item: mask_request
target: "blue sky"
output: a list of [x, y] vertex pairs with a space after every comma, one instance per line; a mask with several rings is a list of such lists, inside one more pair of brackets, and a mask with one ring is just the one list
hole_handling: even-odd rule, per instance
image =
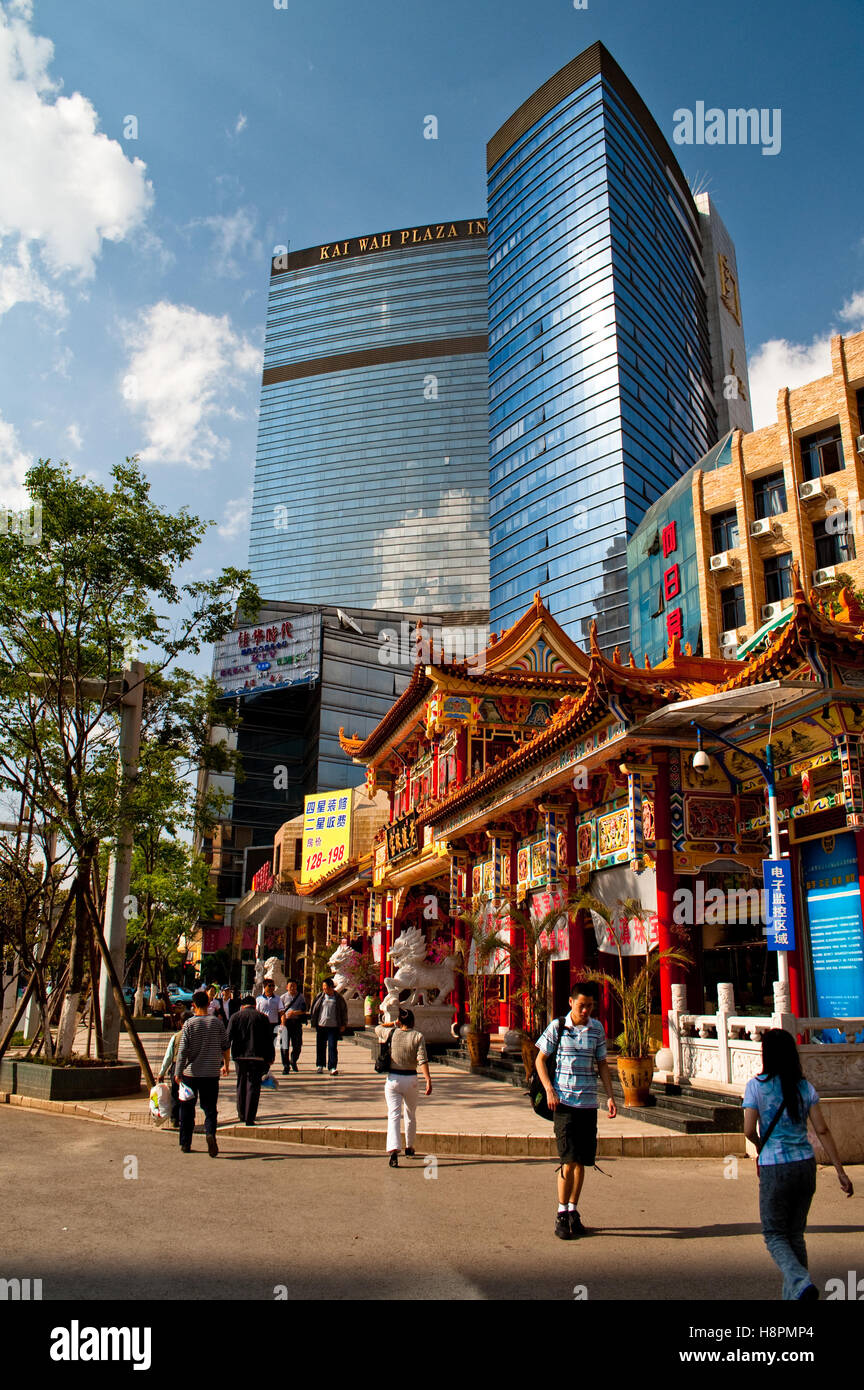
[[[371, 0], [363, 6], [325, 0], [181, 0], [0, 0], [0, 502], [11, 505], [27, 462], [40, 455], [64, 459], [97, 478], [126, 455], [140, 452], [160, 504], [184, 505], [217, 523], [197, 554], [195, 574], [246, 561], [246, 518], [253, 463], [269, 262], [275, 244], [301, 247], [337, 237], [485, 212], [485, 144], [492, 133], [535, 88], [594, 40], [601, 39], [628, 74], [671, 142], [675, 110], [705, 106], [781, 109], [782, 145], [773, 157], [752, 146], [681, 146], [675, 148], [688, 179], [711, 192], [736, 242], [754, 402], [772, 401], [779, 386], [798, 384], [826, 371], [829, 334], [864, 328], [864, 234], [859, 139], [864, 10], [859, 0], [727, 0], [722, 6], [700, 0], [591, 0], [578, 11], [571, 0], [439, 0]], [[438, 119], [438, 140], [423, 139], [424, 117]]]

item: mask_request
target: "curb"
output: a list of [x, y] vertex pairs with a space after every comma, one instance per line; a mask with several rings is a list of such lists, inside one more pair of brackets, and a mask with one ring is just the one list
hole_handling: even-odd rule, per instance
[[[713, 1158], [747, 1154], [743, 1132], [724, 1134], [688, 1134], [599, 1137], [597, 1148], [597, 1158]], [[381, 1153], [386, 1152], [386, 1131], [344, 1127], [255, 1125], [252, 1129], [236, 1123], [218, 1127], [217, 1135], [252, 1141], [334, 1148]], [[544, 1159], [558, 1157], [554, 1137], [527, 1135], [489, 1135], [418, 1131], [414, 1146], [427, 1154]], [[156, 1131], [149, 1116], [133, 1114], [129, 1111], [110, 1114], [78, 1102], [60, 1102], [0, 1093], [0, 1103]]]

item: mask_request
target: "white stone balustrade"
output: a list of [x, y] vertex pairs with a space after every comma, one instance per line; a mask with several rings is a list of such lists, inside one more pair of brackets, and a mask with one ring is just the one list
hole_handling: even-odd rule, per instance
[[[669, 1012], [669, 1043], [673, 1058], [674, 1081], [742, 1095], [747, 1081], [761, 1070], [761, 1036], [768, 1028], [783, 1028], [794, 1035], [804, 1034], [808, 1040], [798, 1046], [804, 1073], [822, 1095], [864, 1095], [864, 1044], [850, 1041], [864, 1026], [864, 1018], [796, 1018], [785, 1010], [766, 1016], [742, 1016], [723, 1011], [710, 1015], [695, 1015], [673, 1007]], [[847, 1042], [830, 1044], [809, 1041], [811, 1032], [834, 1027], [846, 1034]], [[720, 1002], [732, 1002], [731, 993], [720, 988]], [[775, 994], [775, 1003], [784, 1003], [782, 996]], [[678, 995], [672, 1003], [682, 1002], [684, 996]]]

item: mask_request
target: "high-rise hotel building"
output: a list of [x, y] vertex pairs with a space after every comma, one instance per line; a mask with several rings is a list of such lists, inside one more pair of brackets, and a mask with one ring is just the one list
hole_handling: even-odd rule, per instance
[[273, 257], [248, 562], [261, 593], [269, 599], [409, 612], [488, 612], [487, 273], [486, 219], [427, 224], [337, 241]]
[[731, 427], [752, 428], [734, 248], [708, 198], [695, 199], [662, 133], [631, 83], [599, 42], [588, 49], [540, 87], [501, 127], [488, 144], [491, 626], [509, 626], [529, 605], [536, 589], [572, 638], [584, 644], [591, 619], [596, 618], [604, 650], [628, 643], [626, 543], [648, 507]]

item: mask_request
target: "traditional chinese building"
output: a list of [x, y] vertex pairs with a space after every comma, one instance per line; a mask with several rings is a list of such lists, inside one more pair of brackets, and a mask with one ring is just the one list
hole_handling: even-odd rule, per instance
[[[695, 657], [673, 641], [666, 659], [655, 668], [603, 657], [595, 640], [585, 654], [563, 632], [540, 599], [474, 663], [417, 665], [408, 688], [367, 739], [341, 737], [345, 751], [366, 768], [367, 790], [388, 792], [390, 821], [376, 836], [368, 865], [348, 864], [317, 886], [315, 897], [343, 913], [350, 899], [352, 928], [364, 927], [385, 970], [387, 951], [408, 924], [425, 928], [431, 946], [460, 935], [459, 917], [481, 898], [522, 903], [538, 917], [583, 890], [611, 906], [623, 898], [639, 898], [648, 912], [647, 934], [637, 920], [620, 926], [624, 954], [643, 955], [647, 944], [682, 945], [694, 959], [684, 982], [690, 1009], [713, 1012], [720, 983], [731, 984], [741, 1013], [770, 1014], [777, 964], [767, 949], [761, 892], [768, 822], [763, 781], [747, 754], [763, 757], [769, 740], [773, 751], [783, 854], [790, 857], [795, 888], [795, 946], [788, 956], [792, 1011], [800, 1016], [864, 1015], [864, 940], [861, 923], [861, 880], [864, 870], [860, 743], [864, 719], [864, 616], [847, 593], [833, 619], [795, 588], [792, 616], [761, 655], [744, 662]], [[608, 933], [586, 913], [563, 912], [552, 937], [551, 1010], [563, 1008], [573, 977], [586, 965], [612, 965]], [[518, 1025], [506, 971], [500, 977], [500, 1025]], [[709, 770], [694, 771], [695, 719], [706, 729]], [[662, 972], [663, 1015], [671, 1004], [672, 969]], [[734, 752], [711, 741], [712, 728], [737, 745]]]

